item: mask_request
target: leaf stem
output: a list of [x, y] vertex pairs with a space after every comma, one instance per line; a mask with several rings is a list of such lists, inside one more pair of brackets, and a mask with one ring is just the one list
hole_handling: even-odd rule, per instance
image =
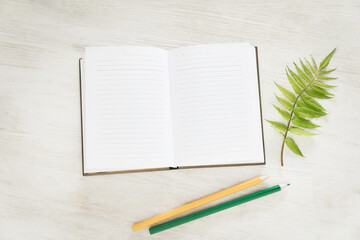
[[283, 155], [285, 143], [285, 141], [287, 137], [291, 123], [292, 118], [294, 113], [295, 108], [298, 101], [301, 96], [310, 86], [317, 77], [317, 73], [319, 72], [316, 72], [316, 73], [309, 83], [299, 94], [296, 98], [294, 102], [292, 110], [290, 114], [290, 118], [287, 124], [287, 128], [284, 134], [284, 136], [281, 149], [281, 166], [284, 166]]

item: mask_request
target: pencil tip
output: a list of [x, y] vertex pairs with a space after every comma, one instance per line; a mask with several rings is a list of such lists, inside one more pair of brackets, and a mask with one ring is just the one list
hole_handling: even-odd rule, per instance
[[269, 178], [271, 177], [269, 176], [261, 176], [260, 178], [262, 181], [263, 182]]
[[291, 184], [279, 184], [278, 186], [282, 189], [283, 189], [289, 186]]

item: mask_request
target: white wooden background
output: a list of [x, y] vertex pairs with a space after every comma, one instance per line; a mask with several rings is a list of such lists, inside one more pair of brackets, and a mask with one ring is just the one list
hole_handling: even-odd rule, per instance
[[[170, 1], [102, 0], [44, 1], [30, 0], [0, 0], [0, 239], [179, 239], [257, 239], [360, 239], [360, 186], [359, 182], [360, 160], [359, 130], [360, 110], [360, 0], [316, 1], [260, 0], [174, 0]], [[168, 49], [193, 44], [248, 41], [259, 47], [263, 110], [265, 119], [280, 119], [273, 109], [275, 87], [273, 81], [287, 85], [283, 67], [302, 56], [312, 55], [319, 60], [337, 46], [337, 51], [332, 62], [338, 77], [335, 99], [322, 102], [331, 113], [317, 122], [324, 126], [318, 130], [319, 137], [298, 137], [298, 142], [307, 157], [302, 159], [286, 151], [285, 167], [280, 167], [280, 136], [265, 123], [265, 135], [267, 166], [198, 169], [85, 177], [81, 173], [78, 61], [86, 46], [126, 45], [151, 45]], [[255, 189], [260, 189], [274, 184], [291, 182], [292, 186], [285, 191], [152, 236], [145, 230], [133, 233], [131, 229], [132, 224], [203, 196], [259, 175], [272, 175], [271, 179]], [[244, 191], [225, 200], [242, 195]]]

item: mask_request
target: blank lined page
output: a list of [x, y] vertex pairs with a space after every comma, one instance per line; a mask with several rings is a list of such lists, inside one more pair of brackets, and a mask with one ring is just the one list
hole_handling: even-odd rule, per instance
[[207, 165], [244, 163], [264, 163], [260, 112], [259, 95], [255, 48], [249, 44], [233, 43], [235, 44], [218, 44], [191, 46], [176, 49], [170, 52], [170, 80], [172, 100], [174, 134], [175, 160], [176, 164], [180, 166]]
[[84, 68], [85, 74], [82, 82], [83, 102], [84, 146], [85, 172], [93, 172], [127, 170], [166, 167], [173, 166], [173, 159], [172, 136], [168, 63], [168, 55], [165, 50], [149, 47], [106, 47], [102, 48], [86, 48]]

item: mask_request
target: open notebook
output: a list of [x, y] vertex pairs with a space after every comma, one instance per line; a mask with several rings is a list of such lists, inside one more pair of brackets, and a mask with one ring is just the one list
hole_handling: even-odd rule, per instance
[[153, 47], [137, 46], [105, 47], [96, 47], [86, 48], [84, 57], [81, 61], [82, 132], [83, 146], [83, 174], [154, 170], [202, 166], [250, 164], [265, 164], [264, 152], [256, 48], [248, 43], [230, 43], [189, 46], [182, 47], [169, 51]]

